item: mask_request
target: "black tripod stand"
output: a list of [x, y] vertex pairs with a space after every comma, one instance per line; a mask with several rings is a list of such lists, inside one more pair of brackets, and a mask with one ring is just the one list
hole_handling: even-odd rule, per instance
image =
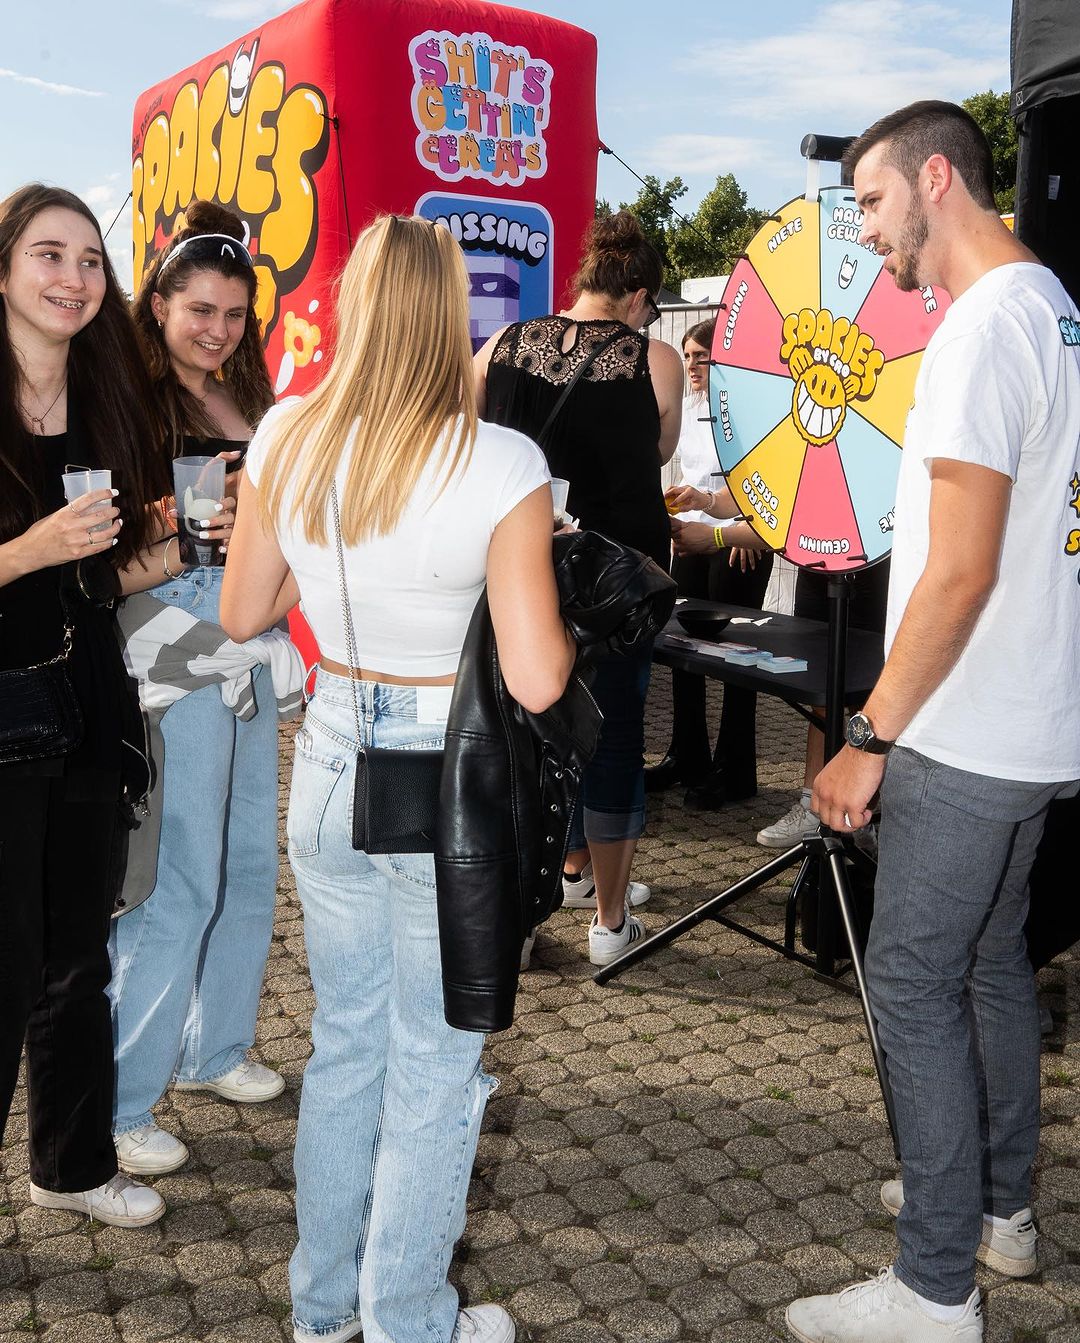
[[[714, 920], [834, 979], [835, 911], [839, 912], [896, 1154], [899, 1159], [893, 1101], [864, 977], [860, 932], [847, 871], [847, 862], [873, 865], [848, 836], [825, 832], [802, 841], [656, 933], [595, 973], [595, 982], [602, 984], [663, 948], [706, 920]], [[826, 675], [825, 760], [831, 759], [842, 747], [851, 574], [835, 574], [828, 577], [828, 649]], [[787, 898], [784, 943], [780, 943], [728, 918], [724, 912], [737, 901], [797, 865], [799, 869]], [[801, 902], [811, 891], [816, 891], [818, 915], [818, 954], [813, 959], [795, 950], [796, 923]], [[820, 722], [807, 713], [809, 720], [820, 727]]]

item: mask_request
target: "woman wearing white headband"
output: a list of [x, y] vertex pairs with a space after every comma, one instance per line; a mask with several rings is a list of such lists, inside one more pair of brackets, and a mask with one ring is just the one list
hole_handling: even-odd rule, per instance
[[[126, 1171], [153, 1174], [174, 1170], [189, 1157], [185, 1143], [155, 1124], [150, 1112], [172, 1081], [178, 1088], [209, 1090], [231, 1100], [260, 1101], [278, 1095], [286, 1084], [278, 1074], [248, 1059], [272, 926], [277, 864], [277, 711], [270, 667], [253, 665], [248, 652], [231, 644], [217, 622], [224, 559], [187, 565], [176, 537], [166, 548], [156, 588], [127, 602], [121, 616], [130, 667], [141, 674], [142, 698], [161, 734], [153, 739], [161, 783], [151, 803], [161, 828], [155, 867], [129, 863], [127, 897], [132, 908], [116, 920], [111, 944], [117, 1071], [114, 1135], [119, 1162]], [[256, 280], [238, 216], [214, 204], [194, 202], [179, 240], [147, 274], [135, 304], [136, 324], [171, 446], [170, 454], [223, 455], [235, 466], [273, 396], [253, 309]], [[231, 696], [225, 669], [210, 683], [192, 683], [184, 647], [202, 660], [232, 656], [245, 685], [243, 695]], [[225, 497], [216, 523], [207, 524], [208, 538], [228, 544], [234, 499]], [[235, 474], [225, 488], [235, 495]]]

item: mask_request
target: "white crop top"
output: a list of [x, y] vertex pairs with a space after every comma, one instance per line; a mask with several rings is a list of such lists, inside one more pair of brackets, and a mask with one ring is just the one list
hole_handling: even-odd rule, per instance
[[[551, 478], [544, 457], [535, 443], [515, 431], [480, 421], [469, 462], [436, 494], [438, 480], [444, 475], [436, 448], [394, 531], [343, 550], [360, 666], [402, 677], [437, 677], [455, 673], [468, 624], [485, 582], [488, 545], [496, 525], [524, 498]], [[299, 586], [302, 610], [325, 657], [348, 665], [332, 520], [328, 515], [328, 544], [320, 547], [305, 539], [298, 520], [277, 520], [277, 540]], [[248, 476], [256, 485], [282, 410], [298, 400], [292, 397], [267, 413], [249, 446], [245, 464]], [[336, 476], [339, 495], [343, 492], [348, 448]], [[286, 491], [283, 517], [290, 515], [292, 491]]]

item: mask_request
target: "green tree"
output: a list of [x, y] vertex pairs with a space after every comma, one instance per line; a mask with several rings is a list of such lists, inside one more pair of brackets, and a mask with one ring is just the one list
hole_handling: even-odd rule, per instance
[[1014, 207], [1018, 144], [1016, 126], [1009, 112], [1010, 97], [1008, 93], [995, 93], [991, 90], [973, 95], [963, 101], [963, 106], [979, 124], [989, 140], [993, 158], [994, 188], [995, 202], [999, 213], [1010, 213]]
[[[676, 204], [689, 190], [679, 175], [665, 182], [649, 174], [635, 200], [620, 203], [618, 208], [628, 210], [638, 218], [644, 232], [657, 248], [664, 262], [665, 286], [676, 292], [683, 279], [728, 272], [768, 213], [748, 206], [746, 194], [731, 173], [718, 177], [714, 186], [703, 199], [694, 214], [684, 221], [676, 211]], [[597, 199], [596, 216], [612, 213], [612, 207], [607, 200]]]
[[714, 187], [705, 195], [688, 225], [676, 220], [670, 229], [668, 242], [672, 269], [679, 279], [728, 273], [765, 218], [767, 213], [748, 206], [746, 193], [732, 173], [718, 177]]

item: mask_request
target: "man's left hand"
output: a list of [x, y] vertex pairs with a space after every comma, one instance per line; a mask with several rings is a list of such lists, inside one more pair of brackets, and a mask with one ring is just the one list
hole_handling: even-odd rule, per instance
[[818, 775], [813, 786], [811, 808], [824, 824], [834, 831], [845, 833], [860, 829], [869, 823], [872, 817], [870, 803], [878, 791], [885, 770], [886, 756], [863, 753], [845, 745]]

